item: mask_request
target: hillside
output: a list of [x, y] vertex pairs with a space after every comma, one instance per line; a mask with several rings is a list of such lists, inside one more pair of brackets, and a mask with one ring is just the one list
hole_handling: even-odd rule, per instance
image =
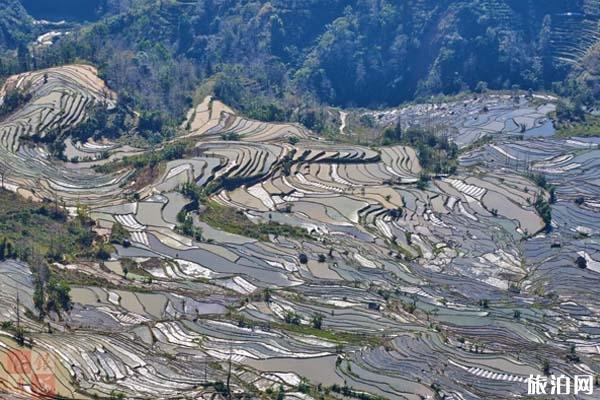
[[[511, 97], [493, 93], [439, 104], [416, 104], [366, 115], [381, 123], [401, 117], [396, 130], [364, 146], [329, 141], [298, 124], [261, 122], [239, 115], [226, 104], [209, 96], [189, 110], [178, 136], [149, 151], [100, 137], [51, 135], [58, 131], [79, 132], [94, 119], [104, 128], [98, 109], [111, 113], [124, 101], [107, 89], [94, 67], [77, 64], [24, 73], [8, 78], [0, 91], [0, 98], [22, 87], [22, 96], [0, 121], [0, 170], [3, 187], [30, 200], [0, 190], [0, 310], [0, 358], [30, 342], [56, 367], [44, 373], [57, 383], [50, 395], [31, 374], [0, 370], [0, 392], [30, 394], [29, 398], [217, 398], [293, 398], [298, 391], [316, 399], [352, 398], [373, 400], [417, 398], [494, 399], [525, 396], [527, 376], [547, 370], [568, 371], [575, 359], [582, 370], [598, 372], [597, 332], [589, 332], [589, 316], [600, 306], [594, 293], [600, 249], [585, 235], [600, 235], [600, 220], [590, 217], [597, 206], [596, 168], [600, 155], [590, 142], [544, 138], [547, 115], [555, 109], [554, 99], [544, 95]], [[49, 157], [48, 136], [63, 139], [68, 162]], [[414, 127], [427, 118], [430, 126], [445, 126], [447, 137]], [[29, 393], [23, 389], [22, 381], [31, 382]], [[524, 166], [539, 175], [523, 175]]]
[[591, 400], [600, 380], [600, 331], [598, 327], [600, 260], [600, 79], [600, 0], [75, 0], [0, 2], [0, 209], [0, 399], [123, 399], [474, 400], [528, 398], [535, 383], [574, 381], [573, 398]]
[[[525, 89], [550, 88], [552, 82], [564, 79], [573, 65], [577, 65], [597, 35], [598, 6], [594, 0], [551, 1], [547, 2], [504, 0], [435, 1], [431, 0], [412, 1], [348, 0], [250, 1], [217, 0], [194, 2], [172, 1], [144, 2], [123, 14], [105, 19], [86, 29], [75, 39], [87, 58], [106, 66], [106, 77], [110, 83], [134, 93], [141, 91], [148, 97], [147, 89], [135, 83], [143, 74], [200, 77], [214, 73], [219, 65], [244, 65], [243, 78], [250, 78], [252, 88], [263, 94], [282, 97], [286, 89], [314, 94], [317, 100], [339, 105], [371, 106], [396, 104], [419, 96], [475, 89], [481, 80], [494, 89], [509, 88], [515, 84]], [[195, 66], [188, 71], [173, 71], [168, 62], [175, 59], [188, 61]], [[164, 81], [146, 85], [166, 87], [174, 82]], [[183, 109], [182, 104], [171, 104], [168, 111]], [[129, 80], [123, 78], [124, 69], [128, 75]]]
[[30, 39], [30, 35], [32, 28], [32, 19], [21, 5], [18, 0], [8, 0], [0, 2], [0, 50], [8, 48], [16, 48], [18, 44]]

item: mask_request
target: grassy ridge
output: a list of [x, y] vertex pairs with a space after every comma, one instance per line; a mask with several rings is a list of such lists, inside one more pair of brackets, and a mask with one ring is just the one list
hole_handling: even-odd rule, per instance
[[13, 250], [12, 254], [5, 253], [0, 256], [13, 257], [28, 260], [34, 253], [53, 261], [57, 261], [90, 255], [95, 237], [90, 222], [80, 218], [69, 219], [64, 211], [57, 206], [47, 203], [37, 203], [27, 200], [16, 194], [0, 189], [0, 242], [10, 243]]
[[302, 239], [311, 239], [311, 237], [305, 229], [277, 223], [273, 222], [263, 223], [254, 223], [248, 219], [245, 215], [231, 208], [223, 206], [213, 201], [206, 203], [206, 207], [200, 215], [200, 220], [215, 228], [226, 232], [256, 239], [263, 241], [267, 241], [270, 234], [275, 235], [291, 237]]

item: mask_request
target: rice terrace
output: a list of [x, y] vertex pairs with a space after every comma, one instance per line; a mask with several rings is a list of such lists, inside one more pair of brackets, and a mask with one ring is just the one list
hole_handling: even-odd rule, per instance
[[[35, 6], [36, 1], [0, 5], [0, 399], [596, 399], [600, 392], [600, 168], [598, 57], [600, 2], [589, 0], [532, 4], [527, 9], [510, 0], [448, 1], [99, 1], [90, 10], [57, 1], [56, 9]], [[346, 57], [344, 51], [323, 46], [365, 46], [364, 53], [383, 51], [360, 40], [387, 41], [369, 35], [406, 29], [423, 40], [419, 46], [399, 32], [389, 49], [404, 45], [421, 63], [400, 71], [370, 70], [378, 82], [395, 73], [401, 85], [389, 92], [366, 76], [362, 87], [340, 87], [329, 52]], [[489, 50], [480, 42], [493, 33], [501, 47], [512, 43], [515, 63], [520, 62], [517, 41], [537, 55], [528, 73], [494, 72], [497, 80], [474, 68], [446, 64], [454, 52], [476, 48], [484, 54]], [[237, 46], [245, 46], [235, 23], [261, 31], [252, 38], [261, 43], [242, 57]], [[465, 42], [453, 50], [439, 50], [438, 36]], [[535, 38], [513, 26], [528, 17]], [[407, 77], [428, 66], [413, 88]], [[427, 62], [428, 51], [440, 51], [438, 59]], [[478, 37], [460, 24], [474, 23]], [[486, 63], [484, 58], [471, 57], [469, 63]], [[482, 74], [471, 86], [469, 74]]]

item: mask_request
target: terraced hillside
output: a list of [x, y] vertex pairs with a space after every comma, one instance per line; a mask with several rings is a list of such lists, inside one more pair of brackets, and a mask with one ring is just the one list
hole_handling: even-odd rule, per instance
[[65, 170], [63, 166], [52, 163], [46, 149], [31, 144], [40, 141], [56, 140], [62, 131], [83, 121], [85, 117], [86, 106], [99, 102], [107, 107], [114, 107], [115, 96], [98, 77], [94, 68], [83, 65], [72, 65], [13, 76], [6, 81], [0, 93], [2, 101], [10, 91], [22, 91], [29, 99], [26, 104], [3, 118], [0, 127], [0, 167], [9, 172], [3, 182], [3, 187], [17, 190], [26, 197], [61, 199], [68, 203], [74, 203], [78, 199], [84, 197], [91, 202], [99, 201], [107, 195], [109, 202], [119, 190], [118, 185], [123, 177], [119, 176], [108, 177], [98, 176], [88, 169]]
[[[49, 312], [42, 322], [36, 318], [34, 279], [24, 261], [0, 261], [0, 320], [21, 323], [26, 341], [54, 367], [40, 371], [52, 377], [53, 393], [68, 398], [118, 397], [133, 398], [226, 398], [228, 393], [305, 399], [337, 396], [400, 399], [438, 398], [497, 399], [526, 396], [529, 374], [583, 375], [600, 373], [596, 320], [599, 223], [595, 173], [600, 154], [597, 140], [557, 139], [538, 132], [555, 100], [546, 96], [512, 99], [492, 93], [473, 101], [414, 106], [370, 114], [374, 120], [417, 124], [446, 127], [449, 137], [464, 147], [457, 172], [427, 180], [416, 149], [406, 145], [364, 146], [327, 142], [300, 125], [263, 123], [242, 118], [216, 99], [207, 98], [189, 111], [182, 133], [162, 148], [163, 152], [180, 145], [184, 150], [157, 163], [157, 173], [143, 179], [124, 155], [142, 164], [143, 151], [105, 142], [78, 143], [78, 151], [102, 148], [108, 159], [65, 164], [48, 156], [42, 143], [23, 143], [22, 137], [47, 133], [42, 124], [68, 125], [83, 120], [81, 102], [104, 101], [108, 107], [115, 99], [90, 69], [79, 64], [10, 78], [5, 88], [31, 80], [31, 99], [0, 122], [0, 154], [4, 188], [37, 198], [60, 199], [68, 208], [87, 203], [86, 211], [99, 235], [121, 235], [107, 261], [55, 262], [52, 273], [70, 279], [72, 308], [67, 312]], [[16, 357], [17, 368], [0, 367], [0, 391], [41, 398], [47, 393], [30, 360]], [[22, 353], [13, 324], [0, 327], [0, 360]], [[552, 202], [551, 221], [541, 219], [540, 204]], [[543, 189], [532, 180], [537, 173], [548, 177]], [[102, 164], [108, 175], [92, 171], [92, 164]], [[578, 256], [586, 259], [586, 269], [577, 265]], [[343, 131], [352, 135], [352, 124]]]

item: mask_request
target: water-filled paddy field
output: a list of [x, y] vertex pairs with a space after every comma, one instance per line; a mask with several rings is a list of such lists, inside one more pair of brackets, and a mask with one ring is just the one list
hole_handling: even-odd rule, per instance
[[[0, 166], [9, 172], [3, 186], [37, 200], [58, 198], [71, 210], [84, 203], [98, 230], [109, 231], [117, 222], [129, 233], [128, 243], [115, 244], [108, 261], [53, 265], [57, 272], [78, 271], [81, 284], [71, 285], [72, 311], [63, 315], [49, 315], [47, 326], [24, 311], [33, 311], [34, 282], [25, 262], [0, 261], [0, 320], [14, 320], [17, 292], [23, 323], [39, 351], [49, 352], [59, 365], [55, 373], [61, 383], [60, 394], [66, 398], [107, 397], [116, 392], [139, 399], [211, 396], [215, 382], [225, 382], [231, 365], [230, 387], [237, 393], [296, 392], [304, 381], [316, 389], [339, 385], [391, 399], [447, 398], [480, 399], [519, 397], [527, 394], [526, 378], [549, 367], [553, 373], [570, 375], [600, 372], [597, 346], [600, 332], [596, 319], [600, 247], [596, 242], [600, 232], [599, 141], [594, 139], [561, 139], [553, 137], [547, 114], [555, 109], [552, 98], [516, 100], [493, 94], [466, 102], [412, 105], [401, 109], [371, 112], [380, 124], [391, 123], [401, 114], [403, 123], [417, 124], [428, 118], [447, 125], [450, 138], [463, 148], [455, 174], [436, 177], [423, 186], [417, 184], [422, 170], [416, 150], [403, 145], [372, 147], [328, 142], [298, 124], [271, 124], [245, 119], [215, 99], [207, 98], [191, 109], [177, 140], [192, 141], [193, 151], [162, 164], [158, 175], [140, 187], [133, 184], [135, 172], [128, 165], [105, 175], [93, 169], [98, 149], [117, 159], [144, 151], [112, 142], [67, 142], [68, 154], [82, 158], [78, 163], [55, 162], [42, 147], [23, 143], [22, 137], [62, 124], [75, 124], [84, 118], [84, 103], [107, 97], [109, 107], [115, 99], [89, 67], [74, 66], [48, 70], [48, 84], [36, 72], [9, 80], [10, 85], [30, 79], [36, 91], [32, 101], [0, 124]], [[203, 186], [216, 181], [224, 183], [189, 214], [197, 235], [186, 235], [181, 228], [181, 211], [192, 201], [180, 192], [184, 182]], [[542, 174], [555, 189], [549, 233], [535, 205], [537, 198], [550, 202], [550, 193], [530, 179], [532, 173]], [[0, 354], [16, 346], [7, 328], [0, 329]], [[16, 380], [7, 380], [0, 389], [19, 391]], [[221, 134], [234, 132], [237, 141], [224, 141]], [[579, 255], [588, 261], [585, 270], [575, 264]], [[341, 133], [351, 135], [351, 125], [344, 125]], [[574, 351], [580, 360], [574, 364], [568, 356]], [[483, 136], [485, 143], [467, 148]]]

